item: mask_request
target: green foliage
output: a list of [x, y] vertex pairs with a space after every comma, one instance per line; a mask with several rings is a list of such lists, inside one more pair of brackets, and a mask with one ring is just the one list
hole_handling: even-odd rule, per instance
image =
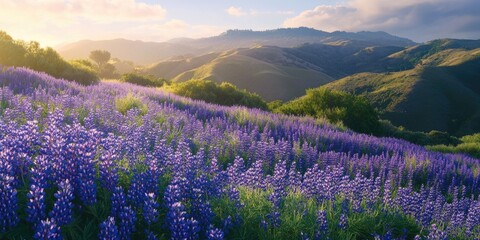
[[390, 137], [402, 139], [410, 142], [416, 144], [426, 146], [424, 145], [453, 144], [457, 144], [461, 142], [458, 138], [452, 136], [447, 133], [434, 130], [427, 133], [415, 131], [411, 131], [406, 129], [402, 127], [396, 127], [390, 122], [386, 120], [380, 120], [380, 130], [378, 135], [385, 137]]
[[97, 83], [99, 80], [94, 71], [78, 64], [66, 62], [56, 51], [51, 48], [41, 48], [38, 42], [26, 42], [13, 40], [7, 33], [0, 31], [0, 65], [8, 66], [27, 67], [39, 71], [45, 72], [55, 77], [77, 82], [86, 85]]
[[268, 109], [273, 112], [274, 111], [278, 108], [279, 108], [283, 105], [283, 101], [279, 100], [275, 100], [275, 101], [268, 102]]
[[462, 142], [467, 143], [480, 143], [480, 133], [475, 133], [477, 134], [463, 136], [461, 139]]
[[[412, 239], [415, 235], [420, 234], [420, 228], [414, 219], [396, 211], [382, 208], [379, 203], [366, 211], [358, 213], [353, 212], [351, 204], [346, 206], [350, 213], [346, 215], [348, 224], [345, 230], [340, 229], [338, 225], [345, 200], [338, 198], [333, 202], [319, 203], [314, 199], [308, 198], [299, 192], [290, 191], [280, 206], [280, 226], [272, 228], [268, 215], [274, 210], [273, 204], [268, 200], [271, 190], [264, 190], [239, 187], [240, 200], [243, 204], [243, 208], [237, 208], [229, 198], [221, 198], [212, 202], [212, 209], [216, 216], [215, 225], [222, 225], [221, 218], [240, 216], [242, 220], [241, 224], [232, 229], [226, 237], [230, 239], [299, 239], [302, 233], [311, 239], [315, 239], [315, 229], [318, 229], [317, 214], [318, 210], [325, 210], [327, 214], [328, 228], [326, 239], [372, 239], [376, 234], [383, 236], [389, 232], [395, 237], [400, 237], [406, 234], [407, 239]], [[267, 223], [266, 228], [262, 221]]]
[[151, 75], [143, 76], [145, 75], [140, 75], [133, 73], [126, 73], [128, 74], [123, 74], [120, 79], [120, 81], [125, 82], [126, 82], [138, 85], [150, 87], [161, 87], [166, 84], [170, 84], [168, 83], [170, 82], [163, 78], [157, 78]]
[[115, 99], [115, 106], [117, 110], [121, 113], [125, 115], [129, 109], [130, 110], [136, 108], [139, 110], [141, 115], [145, 115], [148, 111], [148, 107], [139, 99], [132, 94], [128, 94], [128, 95], [122, 98], [119, 98]]
[[365, 133], [377, 133], [379, 126], [378, 112], [368, 103], [366, 99], [342, 92], [329, 90], [324, 88], [308, 89], [306, 95], [302, 97], [289, 102], [276, 109], [275, 112], [297, 115], [306, 115], [321, 118], [325, 118], [334, 123], [339, 123], [341, 122], [349, 128], [355, 131]]
[[87, 65], [80, 63], [76, 61], [71, 61], [70, 64], [72, 67], [66, 69], [63, 74], [63, 78], [68, 79], [73, 79], [77, 82], [85, 84], [91, 84], [97, 81], [92, 81], [92, 79], [98, 79], [97, 74], [94, 69], [90, 67]]
[[173, 85], [170, 89], [175, 94], [186, 97], [199, 100], [203, 100], [207, 102], [212, 103], [229, 106], [238, 105], [266, 110], [268, 108], [266, 102], [257, 94], [238, 89], [237, 87], [229, 83], [225, 83], [217, 84], [211, 81], [205, 80], [189, 80], [189, 81]]
[[431, 144], [431, 146], [427, 146], [428, 149], [433, 151], [437, 151], [447, 153], [464, 153], [476, 158], [480, 158], [480, 133], [476, 133], [478, 134], [468, 135], [461, 138], [460, 137], [461, 143], [456, 145], [447, 143], [445, 144], [436, 144], [438, 145]]
[[480, 158], [480, 143], [462, 143], [460, 144], [455, 146], [451, 145], [443, 145], [445, 144], [439, 145], [427, 146], [427, 149], [434, 151], [436, 151], [446, 153], [464, 153], [476, 158]]

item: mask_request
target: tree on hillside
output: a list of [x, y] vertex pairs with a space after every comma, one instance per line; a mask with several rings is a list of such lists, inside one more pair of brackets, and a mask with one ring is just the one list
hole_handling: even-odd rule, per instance
[[91, 51], [89, 57], [91, 59], [95, 62], [96, 62], [99, 68], [103, 67], [106, 63], [107, 64], [111, 57], [111, 56], [110, 52], [102, 50], [94, 50], [96, 51]]
[[0, 65], [11, 66], [16, 66], [21, 65], [24, 61], [24, 57], [26, 52], [24, 48], [20, 45], [14, 42], [14, 41], [11, 36], [6, 33], [7, 32], [0, 31]]
[[67, 62], [52, 48], [42, 48], [38, 42], [33, 41], [27, 42], [19, 40], [15, 40], [9, 35], [6, 32], [0, 31], [0, 66], [26, 67], [38, 71], [45, 72], [55, 77], [65, 79], [87, 85], [97, 83], [99, 79], [94, 71], [75, 63], [75, 64]]
[[110, 78], [114, 77], [115, 67], [111, 64], [107, 62], [110, 60], [111, 56], [110, 52], [103, 50], [95, 50], [91, 52], [90, 53], [89, 58], [95, 62], [96, 62], [97, 66], [97, 71], [99, 76], [105, 78]]

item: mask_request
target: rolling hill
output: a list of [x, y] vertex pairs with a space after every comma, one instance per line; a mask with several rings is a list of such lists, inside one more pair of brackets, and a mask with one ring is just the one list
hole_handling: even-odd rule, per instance
[[148, 64], [182, 55], [193, 56], [203, 55], [212, 52], [219, 52], [239, 48], [247, 48], [258, 45], [269, 45], [283, 47], [295, 47], [307, 43], [327, 43], [352, 40], [365, 42], [376, 45], [383, 46], [398, 46], [403, 47], [415, 45], [411, 40], [394, 36], [384, 32], [360, 32], [356, 33], [346, 32], [334, 32], [330, 33], [309, 28], [289, 28], [264, 31], [238, 30], [229, 30], [222, 34], [212, 37], [196, 39], [176, 39], [166, 42], [152, 42], [134, 41], [123, 39], [118, 39], [97, 41], [85, 40], [69, 44], [62, 45], [57, 49], [60, 54], [67, 59], [87, 58], [90, 51], [99, 49], [111, 52], [112, 56], [118, 58], [135, 62], [137, 64]]
[[328, 84], [324, 87], [331, 89], [345, 91], [364, 96], [374, 104], [382, 113], [383, 117], [391, 121], [396, 125], [401, 125], [413, 130], [425, 131], [436, 130], [445, 131], [458, 136], [480, 131], [480, 49], [475, 47], [480, 41], [468, 41], [468, 44], [464, 45], [465, 41], [447, 40], [439, 40], [417, 46], [392, 55], [389, 58], [403, 58], [413, 63], [417, 62], [414, 68], [405, 71], [381, 73], [362, 73], [353, 75]]
[[[193, 79], [200, 79], [211, 80], [217, 82], [229, 82], [243, 89], [257, 93], [268, 101], [278, 99], [287, 100], [304, 94], [305, 89], [315, 87], [329, 82], [335, 79], [323, 73], [314, 65], [310, 66], [307, 62], [301, 62], [301, 58], [296, 60], [294, 56], [288, 55], [280, 48], [276, 47], [261, 47], [261, 50], [249, 49], [240, 49], [188, 59], [162, 62], [151, 67], [146, 70], [149, 73], [161, 77], [171, 79], [176, 82], [181, 82]], [[270, 54], [275, 56], [276, 62], [255, 58], [251, 53], [260, 51], [265, 54]], [[282, 64], [283, 61], [292, 61], [292, 64]], [[297, 77], [302, 75], [302, 79]]]
[[398, 62], [404, 62], [404, 59], [396, 59], [384, 60], [390, 55], [405, 48], [392, 46], [379, 46], [361, 41], [349, 40], [350, 41], [333, 42], [329, 44], [306, 44], [293, 48], [285, 48], [273, 46], [259, 46], [248, 48], [242, 48], [216, 53], [211, 53], [197, 57], [185, 58], [162, 61], [145, 68], [145, 73], [179, 82], [195, 79], [202, 79], [220, 82], [229, 82], [243, 89], [257, 93], [268, 101], [280, 99], [286, 101], [303, 95], [308, 88], [314, 88], [351, 74], [366, 71], [381, 72], [396, 68]]

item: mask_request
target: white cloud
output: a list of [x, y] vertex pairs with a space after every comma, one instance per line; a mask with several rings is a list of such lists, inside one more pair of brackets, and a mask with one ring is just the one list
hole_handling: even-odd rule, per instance
[[246, 11], [239, 7], [232, 6], [225, 10], [229, 15], [237, 17], [245, 16], [249, 16], [278, 15], [293, 15], [295, 11], [286, 10], [288, 11], [260, 11], [255, 9], [251, 9], [248, 11]]
[[237, 17], [247, 15], [247, 12], [243, 11], [242, 8], [232, 6], [225, 10], [227, 11], [226, 12], [230, 15], [235, 16]]
[[404, 0], [400, 1], [382, 0], [348, 0], [344, 4], [332, 6], [321, 5], [309, 10], [307, 10], [294, 17], [287, 19], [283, 25], [289, 27], [307, 26], [327, 31], [334, 31], [338, 30], [349, 31], [354, 31], [369, 30], [376, 31], [381, 30], [405, 36], [422, 41], [434, 38], [447, 37], [455, 37], [459, 38], [464, 37], [480, 37], [480, 1], [476, 0]]
[[85, 21], [105, 23], [116, 22], [137, 21], [164, 20], [166, 10], [158, 4], [149, 4], [138, 2], [134, 0], [71, 0], [67, 1], [61, 0], [2, 0], [2, 7], [0, 10], [0, 22], [20, 22], [33, 25], [46, 24], [62, 25], [80, 21]]
[[[144, 3], [139, 0], [0, 0], [0, 30], [4, 30], [16, 39], [31, 40], [39, 41], [44, 46], [55, 46], [63, 43], [77, 41], [83, 39], [90, 39], [95, 40], [117, 38], [125, 38], [138, 40], [161, 41], [179, 37], [190, 37], [195, 38], [216, 35], [230, 28], [216, 23], [210, 25], [184, 21], [176, 19], [165, 19], [166, 11], [161, 5]], [[294, 13], [290, 11], [258, 11], [250, 9], [243, 9], [236, 7], [232, 7], [228, 11], [232, 14], [262, 17], [268, 14], [286, 15]]]

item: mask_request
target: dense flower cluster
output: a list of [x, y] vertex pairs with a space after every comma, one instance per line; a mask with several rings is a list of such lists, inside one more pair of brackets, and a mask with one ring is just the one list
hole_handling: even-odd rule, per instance
[[118, 233], [118, 228], [115, 224], [115, 219], [112, 217], [108, 217], [108, 218], [106, 221], [102, 222], [100, 226], [100, 230], [99, 239], [102, 240], [115, 240], [119, 238]]
[[72, 221], [72, 217], [73, 211], [72, 213], [73, 205], [72, 201], [73, 199], [73, 193], [72, 188], [68, 180], [64, 180], [59, 185], [59, 189], [57, 193], [55, 193], [55, 198], [57, 199], [54, 205], [53, 210], [48, 214], [51, 218], [55, 219], [56, 223], [61, 226], [69, 223]]
[[[297, 237], [305, 239], [328, 239], [332, 231], [347, 230], [352, 222], [350, 217], [356, 214], [390, 213], [412, 217], [421, 228], [418, 239], [474, 238], [480, 235], [479, 160], [462, 155], [439, 154], [397, 139], [374, 137], [341, 130], [313, 119], [271, 114], [259, 110], [236, 107], [220, 107], [167, 94], [157, 90], [116, 83], [106, 83], [85, 87], [22, 68], [0, 70], [0, 238], [9, 238], [20, 224], [29, 224], [36, 239], [59, 239], [71, 228], [62, 228], [78, 217], [80, 222], [96, 222], [96, 235], [101, 239], [155, 239], [161, 236], [172, 239], [227, 239], [240, 226], [249, 224], [255, 228], [265, 228], [264, 234], [271, 234], [285, 225], [284, 210], [289, 198], [306, 198], [305, 206], [314, 204], [321, 207], [312, 210], [315, 229], [301, 229]], [[243, 222], [241, 210], [250, 204], [240, 194], [248, 189], [265, 199], [258, 223]], [[141, 101], [146, 113], [134, 104], [123, 114], [116, 109], [115, 100], [134, 96]], [[390, 240], [392, 232], [371, 235]], [[25, 209], [19, 209], [19, 199], [26, 199]], [[306, 211], [297, 213], [299, 219], [310, 214]], [[232, 209], [218, 209], [220, 202]], [[327, 214], [332, 210], [339, 214]]]

